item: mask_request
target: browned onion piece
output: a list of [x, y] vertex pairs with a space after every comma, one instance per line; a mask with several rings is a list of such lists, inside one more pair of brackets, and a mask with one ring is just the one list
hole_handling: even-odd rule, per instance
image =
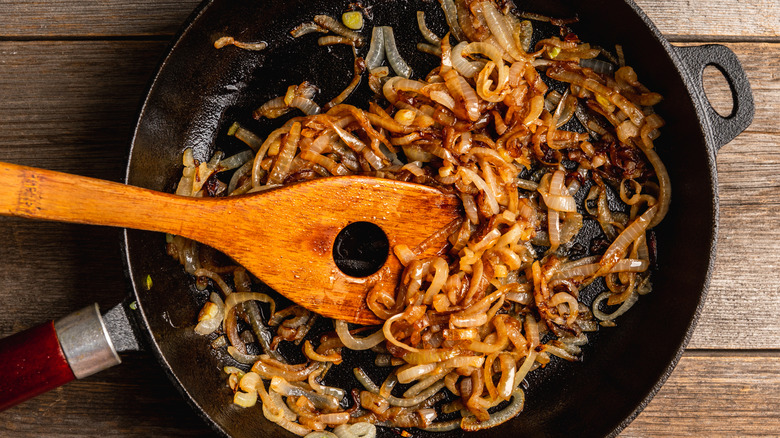
[[608, 292], [604, 292], [595, 298], [592, 306], [592, 310], [595, 317], [602, 321], [611, 321], [628, 311], [637, 301], [639, 296], [635, 291], [620, 305], [620, 307], [613, 312], [609, 314], [604, 313], [598, 308], [601, 302], [607, 299], [612, 295]]
[[657, 213], [653, 218], [647, 228], [651, 228], [657, 225], [664, 218], [668, 211], [671, 200], [671, 185], [669, 176], [665, 166], [654, 149], [643, 149], [643, 151], [654, 168], [659, 181], [660, 191], [658, 198], [658, 209]]
[[269, 175], [268, 184], [280, 184], [288, 174], [295, 153], [300, 139], [301, 123], [295, 122], [292, 126], [289, 132], [284, 139], [282, 148]]
[[366, 64], [363, 58], [357, 57], [356, 56], [354, 64], [354, 71], [353, 78], [349, 85], [336, 97], [326, 104], [323, 109], [326, 111], [335, 106], [341, 103], [349, 97], [358, 85], [360, 82], [362, 75], [366, 68]]
[[320, 363], [316, 362], [313, 362], [306, 367], [295, 370], [282, 369], [271, 365], [269, 361], [261, 357], [252, 367], [252, 371], [255, 372], [265, 379], [270, 379], [275, 376], [279, 376], [290, 382], [307, 380], [309, 374], [320, 367]]
[[314, 22], [323, 27], [330, 30], [339, 35], [353, 41], [355, 46], [360, 48], [364, 43], [364, 39], [360, 34], [348, 28], [331, 16], [322, 14], [324, 15], [316, 15], [314, 18]]
[[393, 28], [389, 26], [383, 26], [382, 31], [384, 42], [385, 54], [388, 62], [397, 75], [408, 78], [412, 75], [412, 70], [403, 58], [398, 50], [393, 30]]
[[425, 22], [425, 15], [424, 11], [417, 11], [417, 19], [418, 27], [421, 33], [426, 40], [430, 43], [435, 45], [439, 45], [441, 41], [441, 38], [437, 36], [434, 32], [429, 29]]
[[490, 418], [486, 421], [478, 422], [475, 417], [465, 417], [461, 422], [461, 428], [467, 431], [475, 431], [482, 430], [499, 425], [517, 416], [522, 410], [524, 406], [525, 396], [523, 390], [517, 387], [512, 393], [512, 400], [507, 407], [500, 411], [490, 415]]
[[459, 24], [457, 13], [457, 8], [453, 0], [438, 0], [445, 14], [445, 18], [452, 34], [458, 41], [465, 41], [467, 40]]
[[347, 37], [335, 35], [326, 35], [328, 36], [323, 36], [318, 39], [318, 44], [321, 46], [337, 45], [341, 44], [346, 45], [351, 45], [349, 46], [355, 45], [355, 40], [351, 39]]
[[339, 320], [334, 320], [334, 326], [341, 342], [348, 348], [352, 350], [366, 350], [375, 346], [386, 339], [382, 330], [379, 330], [368, 337], [360, 338], [356, 338], [350, 333], [346, 322]]
[[654, 205], [641, 215], [624, 230], [617, 237], [604, 254], [600, 262], [600, 268], [596, 275], [602, 275], [612, 269], [623, 256], [631, 242], [635, 241], [648, 227], [658, 210], [658, 206]]
[[263, 42], [259, 42], [253, 43], [236, 41], [233, 37], [222, 37], [215, 41], [214, 46], [215, 48], [220, 49], [226, 46], [231, 45], [238, 47], [242, 49], [253, 51], [259, 51], [263, 50], [267, 47], [267, 43]]
[[325, 28], [314, 22], [304, 22], [292, 29], [290, 33], [295, 39], [313, 32], [326, 33], [329, 31]]

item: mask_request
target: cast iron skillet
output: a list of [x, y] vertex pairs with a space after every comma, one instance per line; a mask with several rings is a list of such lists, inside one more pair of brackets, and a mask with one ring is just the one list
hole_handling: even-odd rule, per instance
[[[659, 266], [653, 277], [654, 290], [618, 321], [618, 328], [603, 329], [592, 336], [581, 363], [554, 363], [529, 378], [525, 409], [514, 421], [473, 436], [614, 436], [634, 419], [670, 374], [690, 336], [702, 306], [711, 273], [716, 240], [718, 207], [715, 161], [716, 151], [746, 128], [752, 120], [753, 104], [748, 82], [734, 54], [722, 46], [673, 48], [631, 0], [576, 2], [547, 0], [517, 2], [521, 9], [559, 17], [580, 17], [580, 22], [573, 27], [583, 40], [609, 48], [620, 43], [642, 82], [666, 98], [657, 108], [667, 122], [656, 148], [669, 169], [673, 186], [673, 202], [668, 216], [656, 230]], [[197, 10], [166, 57], [152, 85], [138, 121], [127, 170], [127, 184], [171, 192], [181, 172], [181, 151], [193, 147], [196, 159], [206, 160], [214, 150], [237, 151], [241, 147], [226, 137], [226, 130], [236, 119], [263, 136], [279, 123], [255, 123], [249, 115], [261, 103], [306, 79], [321, 87], [320, 105], [342, 90], [352, 77], [352, 53], [345, 47], [318, 48], [315, 34], [292, 40], [287, 31], [321, 12], [339, 16], [350, 2], [297, 0], [278, 2], [251, 0], [211, 0]], [[139, 309], [139, 317], [151, 347], [177, 387], [207, 422], [222, 434], [236, 437], [283, 436], [286, 432], [265, 420], [259, 409], [242, 409], [231, 405], [231, 395], [221, 369], [228, 357], [208, 347], [209, 340], [193, 333], [194, 318], [206, 295], [194, 291], [192, 279], [166, 253], [161, 235], [129, 230], [125, 233], [127, 261]], [[401, 51], [419, 76], [429, 72], [434, 59], [413, 49], [421, 38], [415, 24], [415, 11], [425, 9], [432, 28], [442, 36], [445, 29], [438, 2], [364, 0], [368, 30], [373, 25], [394, 25]], [[702, 87], [702, 72], [706, 65], [715, 65], [728, 78], [734, 98], [734, 113], [724, 119], [707, 103]], [[230, 48], [214, 50], [212, 41], [226, 34], [241, 40], [269, 42], [268, 50], [256, 53]], [[364, 87], [347, 102], [365, 106], [369, 95]], [[151, 292], [144, 285], [148, 274], [155, 280]]]

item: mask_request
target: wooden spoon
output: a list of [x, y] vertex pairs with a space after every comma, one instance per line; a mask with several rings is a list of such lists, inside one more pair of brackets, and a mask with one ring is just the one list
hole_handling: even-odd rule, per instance
[[393, 292], [402, 269], [401, 264], [391, 251], [382, 267], [374, 274], [359, 278], [344, 274], [334, 262], [333, 247], [338, 233], [353, 222], [369, 222], [378, 225], [386, 235], [391, 249], [401, 243], [413, 249], [425, 241], [425, 255], [432, 255], [446, 246], [446, 233], [436, 233], [461, 218], [460, 199], [426, 186], [370, 177], [354, 176], [323, 178], [248, 195], [214, 198], [189, 198], [101, 180], [4, 163], [0, 163], [0, 215], [129, 228], [170, 233], [198, 241], [223, 252], [245, 267], [269, 286], [293, 301], [324, 316], [362, 324], [376, 324], [381, 322], [366, 305], [366, 295], [373, 288], [381, 288]]

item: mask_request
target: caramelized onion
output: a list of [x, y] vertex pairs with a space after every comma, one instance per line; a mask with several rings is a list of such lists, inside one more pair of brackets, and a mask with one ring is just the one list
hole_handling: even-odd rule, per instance
[[422, 11], [417, 11], [417, 19], [418, 27], [420, 31], [423, 36], [429, 43], [437, 45], [440, 44], [441, 40], [434, 32], [429, 29], [425, 22], [425, 13]]
[[403, 58], [398, 50], [393, 30], [393, 28], [389, 26], [383, 26], [382, 31], [384, 42], [385, 52], [388, 62], [397, 75], [408, 79], [412, 74], [412, 70]]
[[334, 18], [328, 15], [316, 15], [314, 18], [314, 22], [323, 27], [332, 31], [337, 34], [353, 41], [355, 46], [359, 47], [363, 45], [364, 41], [363, 37], [358, 33], [348, 28]]
[[482, 2], [482, 9], [483, 15], [491, 32], [501, 46], [506, 52], [517, 60], [524, 58], [522, 54], [515, 44], [512, 34], [513, 32], [504, 15], [499, 12], [492, 2]]
[[654, 149], [643, 149], [643, 151], [654, 168], [659, 181], [660, 191], [658, 198], [658, 210], [648, 226], [649, 229], [657, 225], [667, 214], [671, 200], [671, 186], [669, 176], [665, 166]]
[[428, 374], [435, 370], [438, 365], [435, 363], [425, 363], [427, 364], [418, 365], [407, 368], [397, 374], [398, 381], [403, 384], [411, 382], [420, 378], [420, 377]]
[[[595, 274], [602, 266], [598, 263], [593, 263], [561, 268], [551, 278], [552, 280], [579, 277], [589, 277]], [[610, 269], [609, 273], [626, 272], [643, 272], [647, 270], [649, 266], [649, 261], [638, 259], [621, 259]]]
[[338, 438], [375, 438], [376, 434], [376, 427], [372, 424], [365, 422], [360, 422], [349, 425], [341, 425], [333, 429]]
[[[286, 93], [263, 104], [254, 114], [257, 119], [279, 117], [297, 108], [296, 115], [262, 139], [236, 124], [227, 132], [251, 148], [227, 158], [220, 150], [206, 160], [186, 150], [177, 193], [192, 196], [217, 196], [257, 191], [318, 177], [359, 174], [425, 184], [462, 199], [464, 216], [411, 245], [391, 248], [404, 268], [394, 288], [370, 290], [365, 303], [384, 323], [365, 337], [341, 320], [318, 340], [305, 337], [317, 317], [298, 305], [275, 312], [275, 303], [264, 295], [251, 292], [254, 279], [228, 261], [221, 265], [195, 242], [169, 235], [168, 252], [199, 278], [196, 287], [216, 290], [202, 308], [196, 331], [211, 334], [222, 326], [228, 340], [227, 353], [240, 362], [253, 363], [251, 373], [231, 369], [227, 381], [238, 404], [250, 407], [260, 396], [266, 418], [299, 435], [332, 426], [337, 435], [351, 436], [355, 420], [376, 432], [367, 422], [390, 427], [415, 427], [427, 430], [481, 430], [507, 421], [523, 410], [524, 394], [520, 387], [530, 372], [555, 360], [579, 360], [589, 332], [608, 325], [651, 289], [647, 232], [667, 213], [671, 194], [668, 174], [653, 145], [665, 121], [651, 108], [662, 99], [639, 82], [636, 71], [600, 48], [581, 41], [565, 25], [573, 21], [541, 17], [561, 29], [561, 35], [543, 38], [529, 54], [533, 26], [508, 12], [508, 4], [494, 1], [439, 0], [450, 28], [443, 39], [427, 28], [423, 11], [417, 13], [417, 25], [427, 42], [418, 47], [441, 58], [439, 66], [413, 80], [390, 26], [374, 26], [365, 64], [356, 51], [364, 37], [323, 14], [293, 30], [294, 35], [326, 30], [336, 33], [322, 37], [319, 44], [350, 44], [355, 55], [352, 82], [322, 109], [313, 101], [318, 88], [307, 82], [287, 87]], [[375, 351], [378, 366], [391, 367], [378, 387], [359, 366], [352, 371], [366, 390], [352, 389], [354, 402], [348, 410], [340, 406], [347, 391], [323, 384], [327, 372], [341, 362], [343, 349]], [[374, 98], [366, 110], [342, 103], [357, 86], [367, 68]], [[590, 251], [604, 255], [580, 258], [584, 220], [596, 219], [607, 240], [592, 239]], [[300, 343], [306, 363], [287, 364], [275, 350], [280, 343]], [[593, 294], [580, 291], [603, 283], [607, 289], [588, 307], [584, 304]], [[463, 419], [436, 423], [437, 413], [459, 412]], [[261, 309], [253, 299], [272, 305], [267, 328]], [[588, 132], [566, 130], [575, 116]], [[450, 246], [434, 249], [431, 243], [447, 238]], [[235, 171], [228, 185], [219, 172]], [[542, 75], [560, 82], [550, 90]], [[444, 403], [446, 389], [459, 399]], [[403, 397], [391, 395], [400, 381]], [[264, 354], [249, 354], [255, 347], [256, 339]], [[578, 203], [583, 188], [589, 188], [583, 204]], [[249, 323], [255, 336], [244, 328], [239, 318]], [[612, 64], [594, 58], [603, 54]], [[272, 381], [267, 393], [263, 379]]]
[[226, 36], [228, 37], [222, 37], [215, 41], [214, 46], [215, 48], [220, 49], [228, 45], [232, 45], [238, 47], [242, 49], [253, 51], [261, 51], [267, 48], [267, 43], [262, 41], [258, 42], [243, 42], [237, 41], [232, 37]]
[[214, 305], [215, 308], [213, 314], [199, 322], [195, 328], [195, 332], [201, 335], [207, 335], [212, 333], [218, 329], [222, 323], [225, 313], [225, 304], [217, 293], [210, 293], [210, 300]]
[[368, 52], [365, 58], [366, 66], [369, 71], [376, 69], [380, 66], [385, 56], [385, 41], [383, 31], [383, 27], [379, 26], [375, 26], [372, 30], [372, 35]]
[[611, 321], [620, 316], [630, 309], [638, 300], [639, 296], [636, 292], [632, 293], [615, 311], [609, 314], [603, 312], [599, 309], [600, 303], [607, 299], [612, 295], [608, 292], [604, 292], [595, 298], [592, 305], [592, 312], [595, 317], [602, 321]]
[[553, 195], [548, 193], [540, 192], [543, 198], [545, 203], [549, 209], [559, 212], [576, 212], [576, 202], [573, 196], [569, 195]]
[[600, 275], [610, 271], [625, 253], [630, 244], [642, 235], [649, 225], [651, 221], [658, 211], [657, 205], [651, 207], [644, 213], [640, 216], [618, 235], [614, 242], [610, 246], [602, 257], [600, 263], [600, 268], [596, 275]]
[[314, 362], [298, 370], [284, 369], [271, 365], [268, 361], [263, 359], [261, 355], [259, 360], [252, 366], [252, 371], [255, 372], [265, 379], [270, 379], [275, 376], [279, 376], [290, 382], [307, 380], [309, 374], [320, 367], [320, 363]]
[[445, 14], [445, 18], [452, 34], [458, 41], [465, 41], [467, 40], [460, 26], [457, 14], [457, 8], [453, 0], [438, 0]]
[[328, 395], [324, 395], [292, 385], [281, 376], [274, 376], [271, 380], [270, 389], [282, 395], [289, 396], [304, 396], [315, 405], [315, 407], [322, 409], [329, 409], [333, 410], [338, 408], [339, 404], [335, 397]]
[[467, 78], [472, 78], [480, 72], [481, 68], [475, 63], [469, 62], [463, 57], [462, 53], [469, 43], [465, 41], [458, 43], [454, 48], [453, 46], [451, 54], [452, 65], [461, 75]]
[[367, 350], [377, 345], [386, 339], [382, 329], [367, 337], [361, 338], [356, 338], [349, 332], [347, 323], [340, 320], [334, 320], [334, 325], [339, 338], [344, 345], [346, 347], [352, 350]]

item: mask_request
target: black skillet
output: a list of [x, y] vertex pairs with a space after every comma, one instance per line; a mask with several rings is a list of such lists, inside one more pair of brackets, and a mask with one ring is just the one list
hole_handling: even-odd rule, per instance
[[[557, 17], [578, 17], [580, 22], [572, 26], [582, 40], [610, 48], [619, 43], [643, 83], [666, 98], [656, 109], [668, 121], [656, 146], [670, 173], [674, 191], [670, 213], [657, 229], [658, 269], [653, 275], [654, 290], [618, 321], [618, 326], [592, 334], [581, 363], [554, 362], [529, 376], [525, 410], [514, 420], [491, 430], [469, 436], [614, 436], [636, 417], [670, 374], [689, 339], [703, 303], [714, 260], [718, 211], [715, 157], [717, 150], [745, 129], [752, 121], [753, 105], [749, 84], [735, 55], [722, 45], [673, 48], [631, 0], [577, 1], [518, 1], [519, 9]], [[279, 123], [255, 122], [249, 114], [261, 103], [283, 92], [288, 86], [307, 80], [322, 88], [317, 100], [322, 104], [340, 92], [352, 78], [352, 53], [345, 47], [318, 48], [315, 34], [293, 40], [288, 30], [322, 12], [338, 17], [352, 2], [294, 0], [281, 3], [251, 0], [216, 0], [204, 2], [183, 29], [152, 84], [137, 125], [127, 171], [127, 184], [171, 192], [181, 172], [181, 151], [191, 146], [197, 159], [205, 160], [217, 149], [235, 153], [242, 146], [226, 137], [226, 129], [237, 120], [263, 136]], [[194, 319], [206, 295], [194, 289], [192, 279], [166, 253], [161, 235], [129, 230], [125, 233], [128, 270], [135, 292], [136, 310], [126, 310], [184, 397], [219, 434], [237, 437], [281, 437], [287, 433], [265, 419], [258, 409], [243, 409], [231, 404], [232, 395], [220, 369], [231, 360], [209, 346], [209, 340], [193, 333]], [[441, 36], [445, 31], [438, 1], [394, 1], [363, 0], [366, 29], [374, 25], [393, 25], [400, 50], [419, 78], [432, 68], [436, 59], [414, 50], [420, 38], [415, 19], [416, 10], [425, 10], [430, 26]], [[701, 75], [708, 64], [724, 72], [735, 100], [732, 115], [720, 117], [705, 100]], [[245, 41], [267, 41], [270, 47], [261, 52], [212, 48], [213, 41], [226, 34]], [[363, 107], [371, 95], [364, 85], [348, 102]], [[347, 369], [362, 358], [357, 356], [348, 359]], [[396, 432], [385, 430], [380, 435], [397, 436]], [[340, 383], [351, 384], [347, 372]], [[147, 287], [147, 276], [154, 280], [150, 291]], [[414, 436], [443, 436], [417, 432]]]

